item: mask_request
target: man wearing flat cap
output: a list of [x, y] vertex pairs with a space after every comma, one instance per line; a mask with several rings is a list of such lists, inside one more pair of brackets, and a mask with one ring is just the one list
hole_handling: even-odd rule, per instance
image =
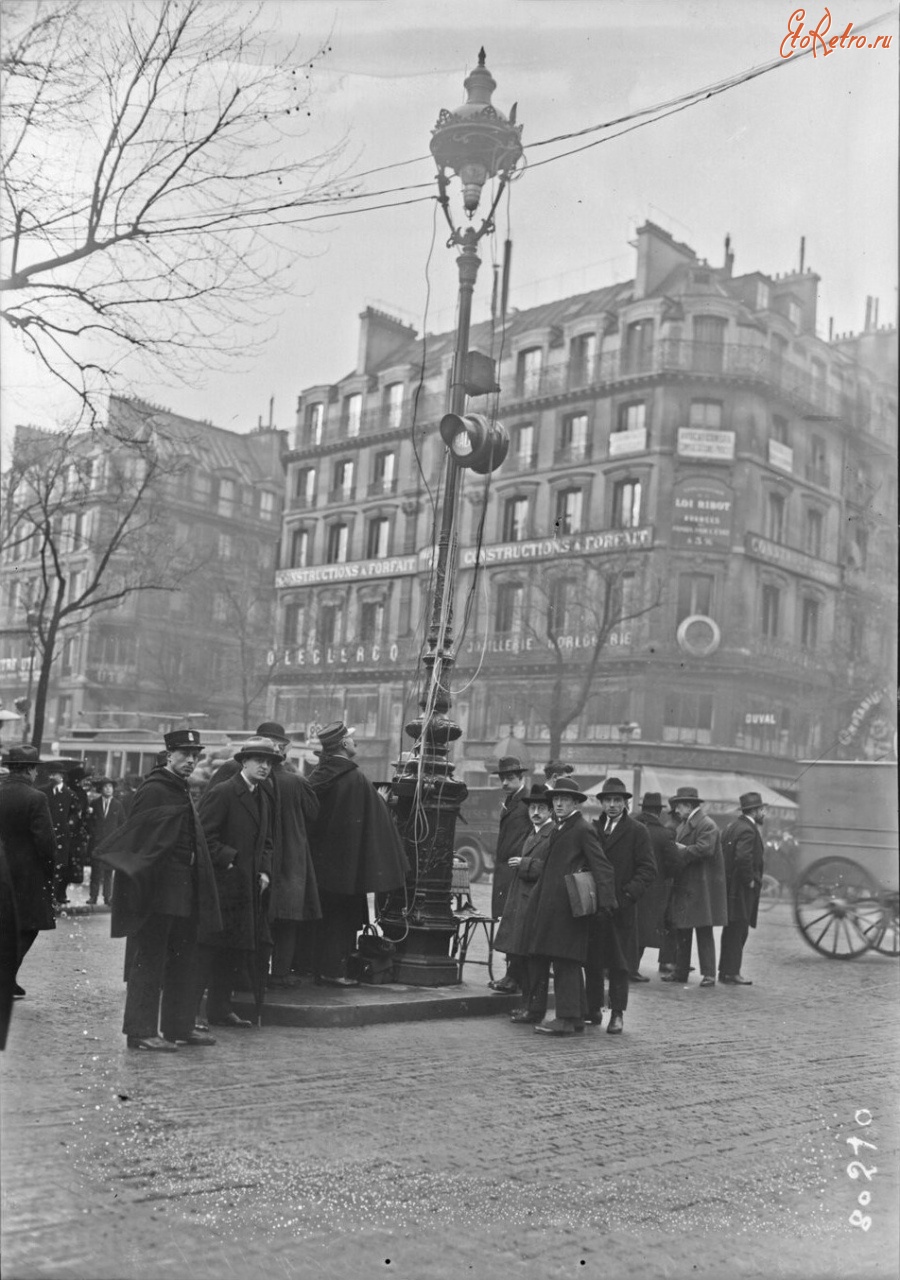
[[[525, 838], [531, 834], [532, 826], [527, 807], [519, 801], [525, 793], [524, 782], [525, 768], [517, 756], [500, 757], [496, 771], [505, 797], [501, 805], [499, 827], [494, 859], [491, 912], [494, 918], [501, 917], [505, 908], [506, 898], [515, 873], [509, 860], [520, 856]], [[521, 975], [518, 959], [510, 959], [504, 977], [490, 984], [498, 992], [507, 994], [519, 991]]]
[[675, 875], [669, 910], [672, 926], [677, 932], [674, 972], [662, 976], [661, 981], [685, 984], [688, 980], [694, 934], [696, 930], [701, 988], [714, 988], [716, 983], [716, 964], [713, 928], [727, 923], [727, 906], [724, 866], [719, 829], [713, 819], [703, 812], [702, 801], [696, 787], [682, 786], [669, 800], [679, 824], [676, 831], [676, 855], [681, 866]]
[[198, 943], [218, 934], [222, 926], [212, 861], [187, 782], [203, 749], [197, 729], [178, 729], [165, 734], [165, 763], [153, 768], [137, 789], [126, 824], [107, 838], [94, 852], [95, 859], [116, 871], [113, 883], [111, 936], [126, 937], [126, 997], [123, 1027], [129, 1049], [171, 1053], [182, 1047], [214, 1045], [215, 1039], [195, 1028], [198, 976]]
[[359, 985], [348, 973], [349, 955], [355, 949], [357, 934], [369, 920], [367, 894], [381, 894], [403, 888], [409, 867], [398, 831], [387, 805], [355, 761], [357, 749], [353, 730], [340, 721], [322, 728], [317, 736], [321, 746], [320, 761], [308, 779], [319, 801], [319, 815], [309, 831], [323, 918], [317, 924], [314, 966], [317, 982], [341, 988]]
[[728, 922], [723, 928], [720, 940], [719, 981], [726, 985], [753, 985], [741, 972], [743, 952], [750, 928], [756, 928], [762, 883], [765, 846], [761, 830], [765, 816], [765, 807], [759, 792], [749, 792], [739, 796], [741, 815], [726, 827], [722, 835], [722, 843], [728, 904]]
[[596, 916], [591, 919], [588, 953], [585, 969], [588, 1016], [594, 1025], [600, 1025], [604, 975], [608, 983], [611, 1014], [607, 1030], [608, 1034], [621, 1034], [629, 993], [629, 974], [634, 967], [636, 951], [636, 905], [655, 879], [656, 866], [647, 829], [628, 815], [628, 801], [633, 797], [619, 778], [609, 777], [603, 782], [599, 796], [603, 816], [595, 823], [603, 850], [614, 871], [617, 909], [611, 916]]

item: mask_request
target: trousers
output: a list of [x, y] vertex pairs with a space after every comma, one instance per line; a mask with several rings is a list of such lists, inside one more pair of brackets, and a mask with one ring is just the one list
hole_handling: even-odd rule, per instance
[[320, 891], [322, 918], [317, 922], [314, 969], [317, 976], [334, 977], [346, 977], [349, 954], [355, 949], [357, 934], [368, 921], [368, 904], [366, 895], [339, 894], [328, 891]]
[[716, 968], [715, 943], [712, 926], [697, 926], [695, 930], [690, 928], [678, 929], [676, 941], [675, 974], [680, 982], [686, 982], [689, 975], [693, 936], [696, 931], [699, 965], [702, 976], [716, 978]]
[[139, 931], [131, 937], [131, 958], [128, 972], [123, 1031], [129, 1037], [148, 1038], [162, 1034], [167, 1040], [186, 1039], [193, 1029], [196, 1004], [198, 953], [196, 940], [197, 922], [195, 916], [186, 917], [152, 914]]
[[583, 1022], [585, 1015], [585, 999], [583, 966], [576, 960], [539, 956], [530, 956], [526, 959], [530, 969], [533, 1007], [529, 1011], [543, 1015], [546, 1011], [550, 969], [552, 965], [557, 1018]]
[[749, 923], [744, 921], [730, 923], [723, 927], [720, 941], [719, 970], [719, 976], [734, 976], [741, 973], [743, 950], [749, 934]]
[[103, 903], [110, 903], [113, 874], [112, 868], [92, 860], [91, 867], [89, 889], [89, 902], [96, 903], [102, 885]]

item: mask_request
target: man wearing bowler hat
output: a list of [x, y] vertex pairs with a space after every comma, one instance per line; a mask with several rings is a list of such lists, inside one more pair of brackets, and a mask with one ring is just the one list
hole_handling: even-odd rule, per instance
[[[524, 766], [517, 757], [505, 756], [500, 758], [496, 772], [504, 794], [500, 812], [500, 821], [494, 860], [491, 912], [495, 919], [502, 916], [508, 892], [514, 878], [514, 867], [510, 865], [510, 859], [520, 856], [523, 842], [533, 829], [527, 807], [519, 802], [524, 793]], [[518, 960], [510, 960], [504, 977], [490, 984], [494, 990], [503, 993], [515, 993], [521, 988]]]
[[677, 931], [675, 970], [662, 976], [662, 981], [683, 984], [688, 981], [694, 930], [696, 934], [702, 988], [714, 988], [716, 981], [715, 942], [712, 927], [727, 924], [727, 904], [724, 867], [719, 829], [713, 819], [702, 811], [702, 801], [695, 787], [683, 786], [669, 799], [679, 824], [676, 831], [676, 854], [680, 867], [675, 876], [669, 911], [673, 928]]
[[765, 848], [762, 831], [765, 814], [765, 807], [759, 792], [749, 792], [739, 796], [740, 815], [722, 833], [722, 843], [728, 904], [728, 922], [723, 928], [720, 940], [719, 981], [727, 985], [753, 985], [741, 973], [743, 950], [751, 927], [756, 928], [762, 881]]
[[357, 934], [369, 920], [367, 895], [386, 893], [403, 887], [409, 867], [399, 834], [387, 805], [355, 761], [357, 750], [353, 729], [338, 721], [320, 730], [318, 737], [321, 746], [320, 761], [308, 779], [319, 801], [319, 815], [310, 830], [311, 846], [323, 916], [317, 926], [314, 966], [317, 983], [343, 988], [359, 985], [347, 972], [350, 953], [355, 949]]
[[604, 816], [595, 823], [603, 850], [614, 871], [617, 909], [611, 916], [596, 916], [591, 919], [587, 961], [585, 966], [588, 1018], [596, 1025], [600, 1025], [604, 974], [608, 982], [611, 1014], [607, 1030], [608, 1034], [621, 1034], [629, 994], [629, 974], [635, 964], [636, 942], [636, 905], [655, 878], [656, 867], [648, 830], [627, 814], [627, 802], [633, 797], [620, 779], [611, 776], [603, 782], [599, 797]]
[[173, 1053], [179, 1046], [200, 1047], [215, 1044], [214, 1038], [195, 1028], [198, 973], [198, 943], [220, 932], [222, 924], [212, 862], [188, 783], [202, 749], [199, 731], [188, 728], [165, 733], [165, 763], [154, 768], [137, 788], [126, 824], [111, 835], [93, 852], [96, 859], [114, 869], [111, 927], [112, 937], [126, 937], [126, 996], [123, 1029], [130, 1049]]

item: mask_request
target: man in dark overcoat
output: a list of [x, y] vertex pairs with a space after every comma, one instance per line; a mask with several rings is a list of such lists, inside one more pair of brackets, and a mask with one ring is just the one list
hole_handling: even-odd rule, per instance
[[14, 997], [21, 998], [26, 993], [17, 980], [19, 966], [40, 932], [53, 929], [56, 925], [53, 907], [53, 883], [57, 865], [56, 844], [47, 795], [35, 786], [38, 773], [38, 751], [32, 745], [12, 746], [2, 757], [2, 763], [10, 772], [0, 779], [0, 841], [4, 847], [15, 904], [17, 935], [16, 960], [12, 975]]
[[369, 922], [367, 894], [388, 892], [403, 888], [409, 867], [400, 836], [387, 805], [356, 762], [355, 732], [342, 723], [331, 724], [319, 731], [320, 761], [308, 779], [319, 801], [319, 815], [310, 830], [310, 842], [323, 915], [317, 927], [314, 961], [315, 981], [340, 988], [359, 985], [347, 972], [350, 953], [355, 949], [357, 933]]
[[126, 938], [126, 997], [123, 1027], [129, 1049], [174, 1052], [181, 1045], [193, 1047], [215, 1044], [215, 1039], [195, 1028], [198, 979], [198, 942], [221, 932], [222, 924], [213, 868], [201, 824], [189, 792], [188, 781], [202, 748], [197, 729], [178, 729], [165, 734], [166, 763], [154, 768], [137, 789], [127, 822], [95, 850], [95, 857], [115, 870], [112, 899], [111, 936]]
[[743, 951], [750, 928], [756, 928], [762, 883], [765, 849], [762, 831], [765, 815], [765, 807], [758, 791], [742, 794], [739, 800], [741, 815], [722, 832], [722, 844], [728, 904], [728, 922], [721, 931], [719, 961], [719, 981], [727, 985], [752, 985], [752, 980], [744, 978], [741, 972]]
[[573, 915], [565, 876], [576, 871], [589, 870], [595, 881], [599, 912], [610, 914], [616, 907], [614, 873], [594, 830], [581, 813], [579, 807], [587, 798], [571, 778], [559, 778], [548, 791], [552, 800], [557, 827], [551, 837], [544, 869], [526, 909], [524, 924], [524, 943], [531, 958], [532, 991], [546, 990], [551, 966], [553, 970], [556, 1010], [553, 1020], [536, 1023], [534, 1031], [557, 1036], [570, 1035], [584, 1028], [585, 1002], [583, 968], [587, 958], [590, 921], [588, 916], [577, 917]]
[[112, 870], [107, 866], [94, 859], [94, 849], [125, 824], [125, 813], [122, 805], [115, 795], [115, 783], [112, 779], [104, 778], [97, 783], [100, 792], [99, 796], [91, 802], [91, 830], [89, 848], [91, 867], [89, 890], [89, 904], [96, 904], [102, 887], [103, 902], [107, 904], [111, 901]]
[[253, 737], [246, 740], [234, 757], [240, 772], [207, 788], [200, 805], [200, 816], [216, 875], [222, 924], [221, 934], [201, 946], [201, 967], [207, 992], [207, 1019], [210, 1025], [247, 1028], [253, 1024], [239, 1016], [233, 1008], [233, 993], [242, 976], [271, 940], [263, 900], [272, 878], [274, 814], [273, 792], [264, 788], [274, 765], [283, 757], [269, 738]]
[[586, 991], [588, 1016], [593, 1024], [600, 1025], [604, 978], [608, 981], [611, 1015], [607, 1030], [608, 1034], [621, 1034], [628, 1002], [629, 976], [636, 948], [637, 903], [655, 879], [656, 867], [648, 830], [627, 814], [627, 801], [633, 797], [619, 778], [610, 777], [603, 782], [599, 796], [604, 815], [596, 824], [603, 851], [614, 869], [617, 910], [610, 916], [597, 915], [591, 919], [586, 970]]
[[645, 792], [641, 802], [641, 811], [634, 815], [634, 819], [646, 827], [649, 835], [656, 864], [656, 877], [637, 904], [637, 949], [636, 966], [630, 974], [630, 981], [646, 982], [650, 980], [638, 972], [644, 949], [658, 949], [660, 971], [667, 971], [674, 958], [674, 937], [666, 922], [666, 914], [675, 866], [676, 855], [674, 830], [661, 820], [663, 805], [661, 793]]
[[713, 988], [716, 981], [716, 960], [713, 927], [727, 923], [727, 904], [724, 867], [719, 830], [714, 820], [702, 810], [703, 802], [695, 787], [685, 786], [678, 789], [670, 801], [679, 824], [676, 831], [676, 853], [681, 865], [675, 876], [669, 907], [670, 921], [677, 932], [675, 966], [674, 972], [662, 976], [661, 981], [683, 984], [688, 981], [694, 930], [696, 934], [702, 988]]
[[518, 1023], [535, 1023], [542, 1020], [547, 1002], [547, 990], [535, 992], [531, 989], [530, 970], [525, 941], [525, 922], [528, 903], [541, 876], [548, 852], [551, 837], [555, 829], [551, 798], [545, 785], [534, 783], [520, 794], [520, 802], [527, 810], [532, 829], [523, 841], [520, 857], [511, 858], [509, 864], [514, 870], [514, 877], [507, 893], [504, 912], [494, 938], [494, 949], [505, 953], [510, 961], [517, 961], [509, 966], [522, 990], [522, 1005], [511, 1013], [511, 1021]]
[[[268, 897], [269, 917], [273, 946], [270, 987], [293, 987], [300, 979], [291, 973], [300, 933], [307, 924], [311, 929], [322, 915], [308, 832], [318, 815], [319, 801], [308, 780], [286, 766], [285, 757], [290, 740], [281, 724], [267, 720], [257, 727], [256, 736], [268, 738], [277, 747], [282, 758], [273, 765], [269, 779], [259, 784], [272, 795], [274, 819], [272, 834], [273, 851], [272, 882]], [[217, 768], [210, 781], [212, 787], [241, 771], [236, 757]]]
[[[524, 792], [524, 768], [519, 758], [508, 756], [499, 759], [497, 772], [504, 795], [500, 810], [500, 818], [493, 870], [491, 912], [495, 919], [502, 916], [508, 891], [513, 879], [514, 871], [509, 859], [520, 857], [523, 842], [533, 828], [526, 808], [519, 801]], [[519, 979], [516, 971], [517, 965], [515, 961], [508, 967], [504, 977], [490, 984], [498, 992], [510, 994], [519, 991]]]
[[53, 881], [53, 898], [58, 905], [64, 905], [69, 901], [67, 892], [70, 872], [70, 860], [75, 837], [76, 825], [80, 824], [80, 801], [66, 781], [61, 768], [53, 766], [47, 776], [47, 781], [41, 787], [47, 797], [55, 841], [55, 853], [56, 863]]

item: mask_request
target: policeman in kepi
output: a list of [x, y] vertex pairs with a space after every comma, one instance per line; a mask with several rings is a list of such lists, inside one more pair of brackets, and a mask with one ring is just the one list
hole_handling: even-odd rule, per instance
[[202, 750], [199, 732], [193, 729], [177, 729], [165, 735], [166, 759], [145, 778], [136, 792], [127, 823], [96, 848], [95, 857], [115, 870], [112, 906], [112, 937], [126, 937], [126, 970], [127, 990], [123, 1029], [130, 1049], [160, 1052], [216, 1044], [213, 1037], [194, 1028], [198, 989], [198, 943], [221, 932], [222, 923], [212, 862], [187, 782]]

